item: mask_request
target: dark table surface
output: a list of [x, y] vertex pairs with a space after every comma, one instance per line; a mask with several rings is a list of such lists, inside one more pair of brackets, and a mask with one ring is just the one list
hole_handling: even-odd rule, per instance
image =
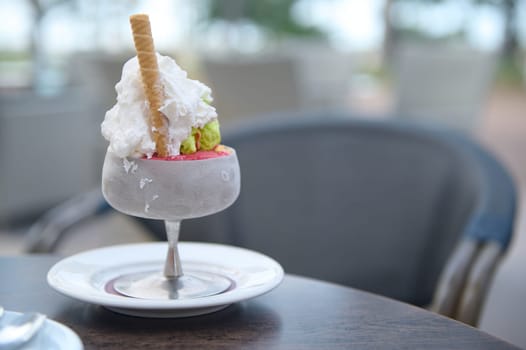
[[217, 348], [234, 349], [260, 348], [265, 349], [364, 349], [400, 349], [507, 349], [513, 346], [476, 329], [416, 307], [375, 295], [346, 287], [311, 279], [287, 275], [280, 286], [266, 295], [233, 305], [221, 311], [209, 315], [179, 319], [151, 319], [131, 317], [118, 314], [99, 306], [85, 303], [61, 295], [47, 286], [46, 277], [48, 269], [61, 258], [50, 256], [25, 256], [21, 257], [0, 257], [0, 304], [8, 311], [37, 311], [72, 328], [81, 338], [86, 349], [167, 349], [194, 348], [213, 349]]

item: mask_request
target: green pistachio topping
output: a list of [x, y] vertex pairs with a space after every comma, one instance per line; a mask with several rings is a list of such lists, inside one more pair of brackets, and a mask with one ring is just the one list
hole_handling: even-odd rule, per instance
[[191, 154], [196, 152], [197, 150], [195, 139], [195, 136], [191, 135], [190, 135], [181, 143], [180, 152], [182, 154]]
[[215, 119], [204, 126], [201, 131], [200, 145], [200, 149], [205, 150], [211, 150], [220, 143], [221, 139], [219, 123], [217, 119]]
[[221, 140], [219, 124], [217, 119], [208, 123], [201, 129], [193, 127], [191, 134], [181, 143], [180, 152], [182, 154], [191, 154], [196, 152], [199, 150], [211, 150], [219, 144]]
[[194, 153], [198, 150], [197, 143], [197, 138], [198, 140], [200, 134], [200, 130], [194, 127], [193, 126], [191, 134], [181, 143], [180, 152], [180, 153], [185, 154], [190, 154]]

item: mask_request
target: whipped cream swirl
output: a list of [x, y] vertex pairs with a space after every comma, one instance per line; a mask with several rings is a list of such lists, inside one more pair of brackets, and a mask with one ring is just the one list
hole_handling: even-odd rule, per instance
[[[108, 150], [120, 157], [151, 157], [155, 152], [155, 144], [151, 136], [148, 103], [145, 96], [142, 84], [140, 71], [137, 56], [127, 61], [123, 67], [122, 77], [115, 87], [118, 95], [116, 104], [106, 112], [105, 118], [101, 125], [102, 136], [110, 142]], [[192, 127], [202, 128], [207, 123], [217, 118], [216, 109], [208, 103], [212, 102], [211, 89], [202, 83], [188, 78], [186, 72], [180, 68], [172, 58], [157, 54], [158, 65], [160, 72], [160, 79], [164, 94], [164, 102], [159, 110], [168, 118], [168, 132], [167, 139], [169, 156], [179, 155], [181, 142], [185, 140], [191, 133]]]

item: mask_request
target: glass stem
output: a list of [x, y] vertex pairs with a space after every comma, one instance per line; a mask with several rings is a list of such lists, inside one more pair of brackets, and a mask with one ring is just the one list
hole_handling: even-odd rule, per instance
[[165, 221], [165, 225], [166, 229], [168, 244], [169, 245], [164, 269], [164, 276], [168, 279], [176, 279], [182, 276], [183, 274], [177, 245], [178, 243], [180, 227], [180, 221]]

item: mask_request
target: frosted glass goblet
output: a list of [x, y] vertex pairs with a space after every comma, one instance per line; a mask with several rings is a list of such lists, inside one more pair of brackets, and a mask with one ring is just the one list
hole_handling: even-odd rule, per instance
[[107, 152], [104, 163], [102, 175], [102, 192], [109, 204], [117, 210], [128, 215], [152, 219], [160, 219], [165, 221], [168, 244], [168, 250], [163, 271], [141, 271], [121, 276], [114, 281], [113, 287], [117, 292], [131, 297], [149, 299], [187, 299], [203, 297], [218, 294], [230, 288], [232, 282], [227, 278], [207, 270], [206, 266], [195, 266], [190, 270], [183, 270], [178, 250], [180, 220], [209, 215], [223, 210], [231, 205], [239, 195], [240, 187], [240, 171], [236, 151], [228, 147], [230, 153], [206, 159], [190, 160], [146, 159], [120, 158], [111, 152]]

